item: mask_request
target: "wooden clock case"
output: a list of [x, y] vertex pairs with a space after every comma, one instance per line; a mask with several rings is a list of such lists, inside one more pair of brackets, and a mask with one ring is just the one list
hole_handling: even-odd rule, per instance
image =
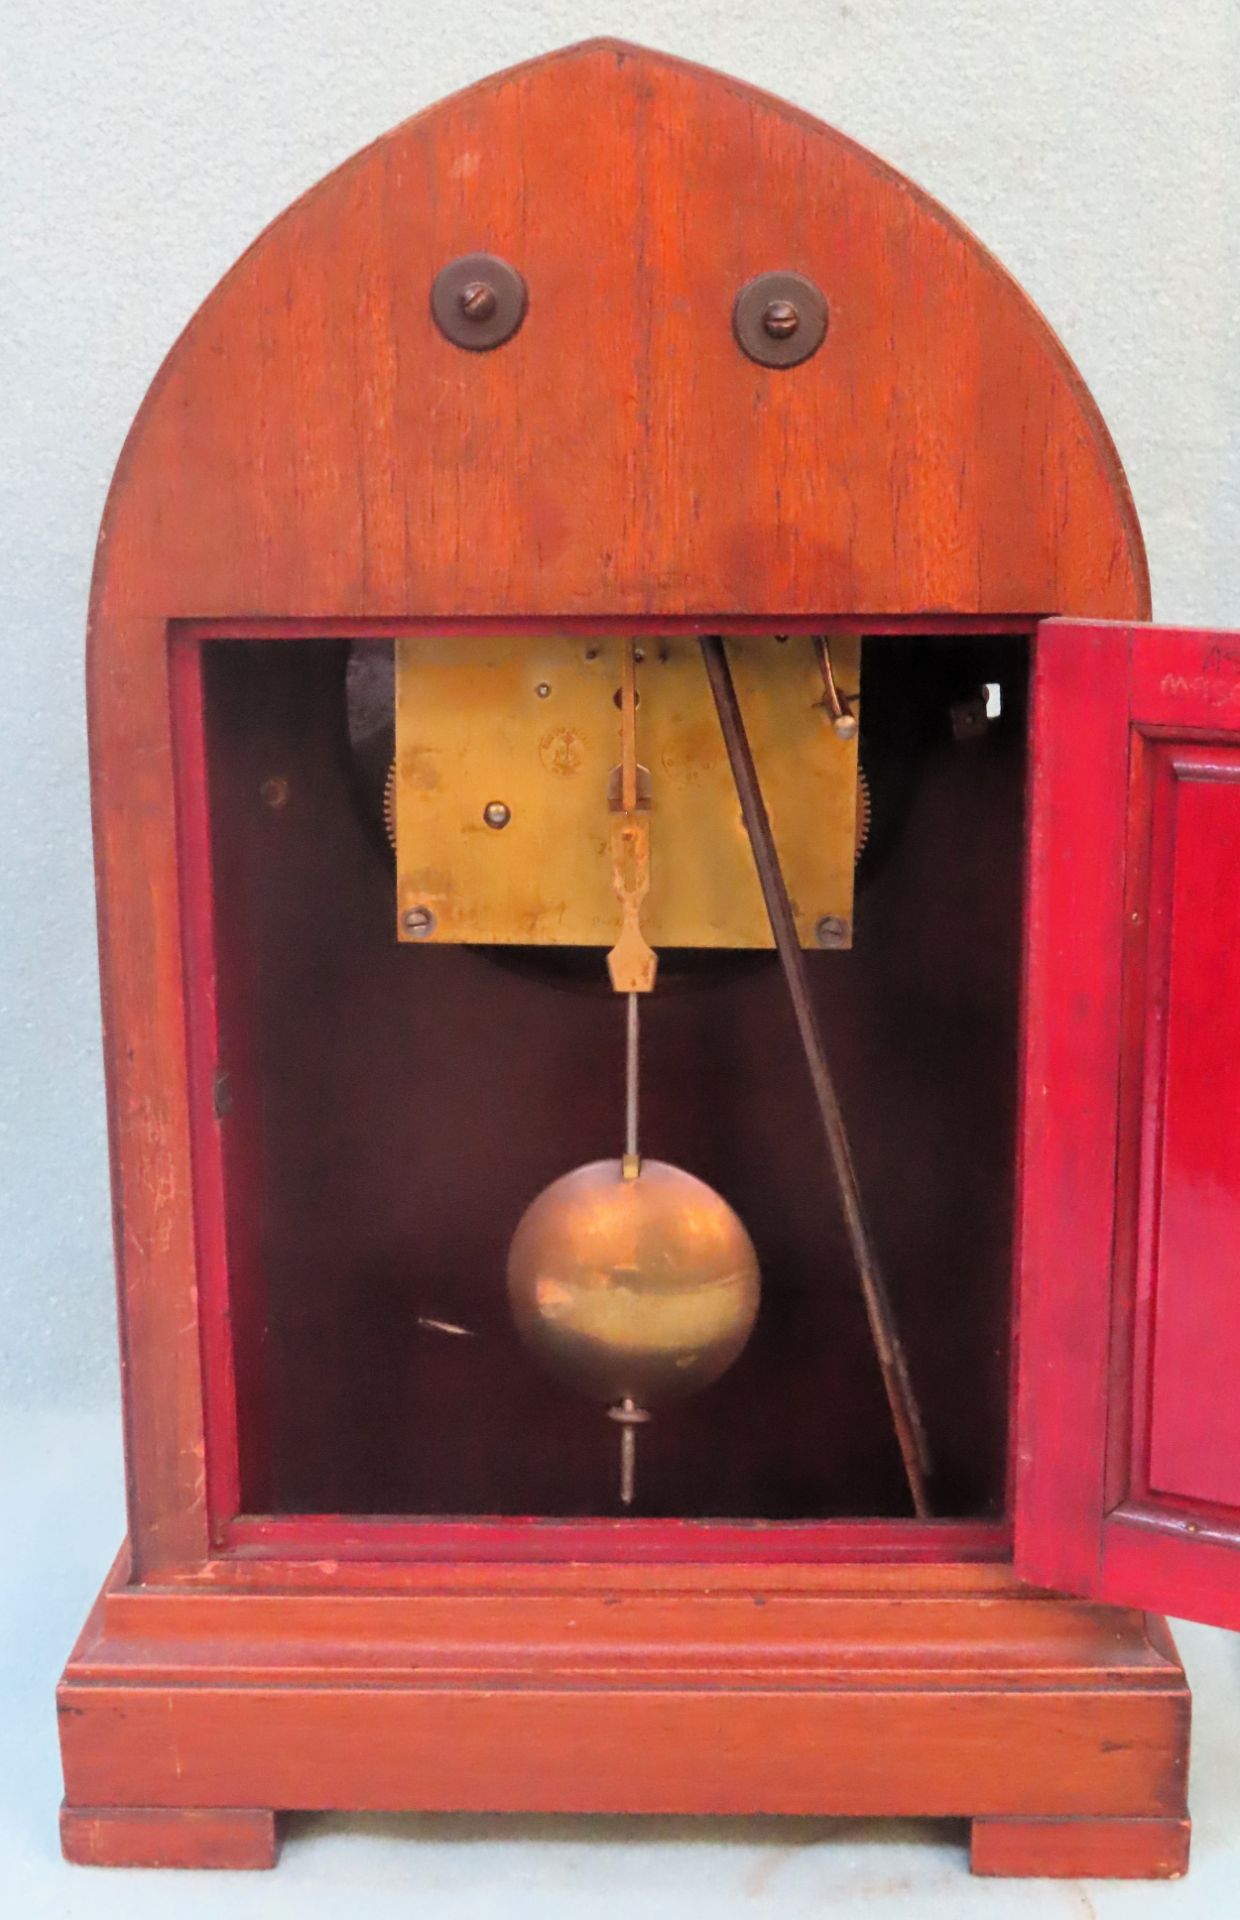
[[[89, 628], [90, 719], [126, 1432], [129, 1533], [59, 1689], [68, 1857], [112, 1864], [270, 1865], [285, 1808], [951, 1815], [972, 1820], [974, 1868], [989, 1873], [1178, 1874], [1187, 1862], [1188, 1688], [1164, 1623], [1143, 1608], [1240, 1621], [1240, 1413], [1228, 1379], [1238, 1199], [1240, 640], [1151, 628], [1142, 538], [1114, 448], [1081, 380], [1027, 299], [970, 235], [908, 182], [807, 115], [706, 70], [614, 42], [591, 42], [491, 79], [401, 125], [302, 198], [247, 251], [173, 347], [126, 442], [100, 536]], [[824, 1341], [775, 1305], [765, 1348], [655, 1449], [643, 1517], [615, 1520], [591, 1426], [504, 1347], [496, 1251], [519, 1203], [603, 1126], [600, 1006], [465, 951], [411, 955], [392, 941], [390, 881], [349, 806], [340, 701], [350, 653], [410, 635], [863, 634], [863, 703], [907, 672], [942, 705], [955, 685], [1002, 684], [1006, 722], [940, 776], [869, 912], [906, 964], [824, 954], [856, 1057], [842, 1067], [943, 1465], [944, 1518], [908, 1520], [838, 1248], [824, 1311], [812, 1252], [834, 1203], [800, 1122], [797, 1071], [763, 1091], [785, 1037], [770, 974], [724, 980], [710, 1012], [666, 1015], [664, 1123], [734, 1182]], [[529, 292], [523, 325], [495, 352], [464, 352], [436, 326], [428, 294], [442, 264], [480, 249], [515, 263]], [[732, 334], [737, 290], [773, 268], [807, 274], [828, 299], [827, 340], [799, 367], [758, 365]], [[428, 1260], [481, 1318], [470, 1358], [418, 1339], [413, 1315]], [[453, 1173], [463, 1153], [488, 1169], [495, 1206], [479, 1208]]]

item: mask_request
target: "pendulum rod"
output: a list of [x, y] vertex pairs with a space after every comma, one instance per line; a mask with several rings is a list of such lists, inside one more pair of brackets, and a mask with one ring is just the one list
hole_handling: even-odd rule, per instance
[[887, 1291], [866, 1222], [851, 1147], [810, 990], [805, 961], [722, 637], [702, 636], [701, 647], [773, 935], [783, 967], [842, 1204], [844, 1219], [859, 1278], [869, 1325], [916, 1516], [930, 1517], [925, 1485], [931, 1471], [925, 1433]]
[[639, 1132], [640, 1010], [639, 994], [631, 991], [627, 994], [626, 1013], [625, 1098], [625, 1129], [624, 1162], [626, 1171], [632, 1167], [640, 1170]]
[[[612, 799], [611, 847], [614, 891], [620, 907], [622, 929], [607, 959], [613, 991], [626, 997], [626, 1016], [623, 1181], [634, 1182], [642, 1178], [639, 1139], [639, 1078], [640, 994], [653, 990], [658, 960], [641, 930], [641, 909], [649, 889], [650, 860], [649, 793], [640, 791], [636, 733], [637, 690], [635, 644], [625, 640], [621, 653], [619, 782]], [[625, 1508], [632, 1506], [635, 1495], [637, 1429], [650, 1415], [629, 1396], [609, 1408], [609, 1417], [620, 1426], [620, 1499]]]

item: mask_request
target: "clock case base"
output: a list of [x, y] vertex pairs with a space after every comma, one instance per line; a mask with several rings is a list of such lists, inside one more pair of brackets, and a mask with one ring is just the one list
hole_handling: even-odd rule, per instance
[[505, 1569], [501, 1592], [493, 1568], [339, 1568], [324, 1587], [322, 1569], [209, 1565], [184, 1581], [131, 1586], [124, 1557], [115, 1566], [71, 1656], [58, 1693], [66, 1795], [61, 1818], [65, 1856], [93, 1865], [272, 1866], [283, 1810], [952, 1817], [970, 1819], [975, 1873], [1170, 1878], [1186, 1869], [1189, 1688], [1164, 1620], [1021, 1589], [1006, 1566], [565, 1567]]

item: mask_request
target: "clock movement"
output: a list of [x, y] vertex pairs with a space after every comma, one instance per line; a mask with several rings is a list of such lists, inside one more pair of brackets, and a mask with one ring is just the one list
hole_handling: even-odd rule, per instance
[[126, 1435], [128, 1535], [60, 1685], [67, 1855], [110, 1864], [270, 1865], [286, 1809], [944, 1815], [968, 1820], [979, 1872], [1174, 1875], [1187, 1864], [1188, 1688], [1160, 1611], [1240, 1623], [1240, 1418], [1233, 1386], [1240, 1186], [1240, 637], [1152, 627], [1142, 536], [1114, 447], [1078, 373], [1022, 293], [964, 228], [884, 164], [797, 110], [703, 69], [614, 42], [591, 42], [491, 79], [401, 125], [298, 201], [241, 258], [171, 349], [123, 450], [100, 537], [89, 624], [90, 725]]

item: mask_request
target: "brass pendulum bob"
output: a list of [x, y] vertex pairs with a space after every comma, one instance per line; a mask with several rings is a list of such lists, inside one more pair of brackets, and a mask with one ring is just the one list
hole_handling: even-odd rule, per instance
[[647, 1159], [635, 1179], [625, 1180], [622, 1160], [610, 1159], [579, 1167], [542, 1190], [519, 1222], [508, 1257], [508, 1297], [518, 1331], [546, 1369], [563, 1384], [601, 1403], [620, 1427], [622, 1504], [632, 1505], [636, 1430], [659, 1407], [698, 1391], [719, 1378], [739, 1355], [755, 1322], [759, 1295], [759, 1270], [754, 1250], [740, 1219], [715, 1190], [678, 1167]]
[[612, 829], [613, 882], [621, 907], [621, 936], [607, 958], [613, 988], [626, 996], [625, 1140], [622, 1158], [590, 1163], [560, 1177], [535, 1198], [518, 1225], [508, 1255], [508, 1294], [517, 1330], [545, 1367], [564, 1384], [602, 1402], [621, 1431], [620, 1497], [626, 1508], [635, 1500], [636, 1433], [657, 1405], [689, 1395], [719, 1378], [742, 1351], [756, 1318], [761, 1283], [755, 1252], [740, 1218], [720, 1195], [694, 1175], [667, 1163], [641, 1159], [638, 1139], [640, 998], [653, 988], [658, 961], [641, 932], [640, 910], [649, 886], [649, 802], [639, 796], [635, 719], [636, 695], [634, 651], [626, 643], [621, 694], [621, 765]]

